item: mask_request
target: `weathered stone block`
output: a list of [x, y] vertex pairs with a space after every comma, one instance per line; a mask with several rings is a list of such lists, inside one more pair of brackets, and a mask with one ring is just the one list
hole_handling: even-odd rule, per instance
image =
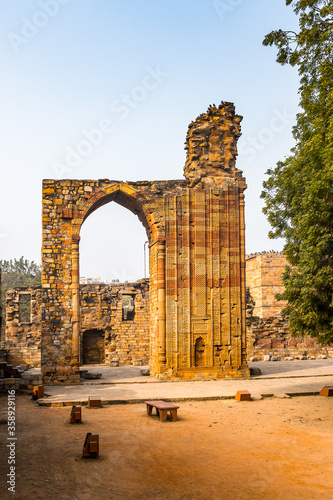
[[88, 399], [88, 407], [91, 408], [101, 408], [102, 405], [101, 400], [101, 399], [97, 397], [89, 396]]
[[235, 398], [236, 400], [241, 401], [251, 401], [251, 393], [247, 390], [239, 390], [241, 391], [237, 391]]
[[326, 386], [320, 391], [320, 395], [323, 396], [329, 397], [333, 396], [333, 386]]

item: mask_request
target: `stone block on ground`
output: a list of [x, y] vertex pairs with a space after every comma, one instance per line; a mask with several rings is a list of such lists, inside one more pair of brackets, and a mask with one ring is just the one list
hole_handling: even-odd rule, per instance
[[247, 390], [239, 390], [241, 391], [237, 391], [235, 398], [238, 401], [251, 401], [251, 393]]
[[88, 408], [101, 408], [102, 404], [101, 403], [101, 398], [92, 396], [89, 396], [88, 399]]
[[150, 369], [142, 369], [140, 370], [141, 374], [141, 375], [145, 376], [149, 376], [150, 374]]
[[250, 376], [258, 376], [262, 374], [260, 373], [262, 373], [260, 369], [255, 367], [256, 368], [250, 368]]
[[333, 396], [333, 386], [326, 386], [324, 387], [323, 387], [319, 394], [322, 396], [331, 397]]

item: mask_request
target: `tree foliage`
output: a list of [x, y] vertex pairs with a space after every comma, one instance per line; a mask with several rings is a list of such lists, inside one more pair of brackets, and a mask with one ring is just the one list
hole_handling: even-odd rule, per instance
[[320, 343], [325, 344], [333, 342], [333, 0], [286, 0], [286, 5], [291, 5], [294, 11], [299, 17], [299, 32], [278, 30], [270, 33], [263, 40], [263, 45], [274, 45], [278, 48], [277, 62], [297, 67], [300, 77], [299, 91], [301, 112], [297, 116], [297, 122], [293, 129], [293, 134], [296, 144], [288, 158], [279, 162], [275, 168], [267, 171], [269, 178], [264, 183], [262, 196], [265, 201], [264, 212], [267, 216], [272, 228], [269, 234], [270, 238], [285, 237], [284, 251], [290, 264], [283, 275], [285, 292], [277, 297], [288, 301], [288, 305], [282, 312], [290, 316], [290, 324], [293, 335], [308, 334], [317, 338]]
[[41, 267], [33, 261], [29, 261], [22, 256], [20, 259], [8, 260], [0, 260], [0, 261], [2, 292], [2, 296], [1, 298], [3, 311], [2, 313], [5, 318], [5, 303], [7, 291], [15, 287], [41, 286]]

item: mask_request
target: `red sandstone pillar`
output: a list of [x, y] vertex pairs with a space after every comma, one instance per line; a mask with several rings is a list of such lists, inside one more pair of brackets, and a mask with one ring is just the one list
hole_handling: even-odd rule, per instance
[[71, 284], [72, 292], [72, 322], [73, 326], [72, 341], [72, 356], [71, 365], [75, 366], [79, 366], [80, 342], [80, 296], [79, 273], [79, 245], [80, 237], [75, 235], [72, 238], [72, 286]]
[[165, 241], [160, 239], [159, 239], [157, 243], [157, 281], [158, 315], [158, 353], [159, 365], [165, 365], [166, 361], [166, 305], [165, 282]]
[[246, 279], [245, 244], [245, 202], [243, 190], [240, 194], [239, 202], [240, 210], [240, 274], [241, 300], [241, 323], [242, 321], [241, 330], [241, 364], [242, 368], [247, 368], [246, 359], [246, 353], [247, 355], [246, 346]]

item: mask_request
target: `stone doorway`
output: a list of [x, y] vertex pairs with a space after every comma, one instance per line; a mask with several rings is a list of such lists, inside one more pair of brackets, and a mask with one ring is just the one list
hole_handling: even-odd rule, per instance
[[82, 344], [83, 352], [83, 364], [105, 364], [105, 332], [102, 330], [93, 329], [91, 330], [87, 330], [83, 332], [83, 340]]

